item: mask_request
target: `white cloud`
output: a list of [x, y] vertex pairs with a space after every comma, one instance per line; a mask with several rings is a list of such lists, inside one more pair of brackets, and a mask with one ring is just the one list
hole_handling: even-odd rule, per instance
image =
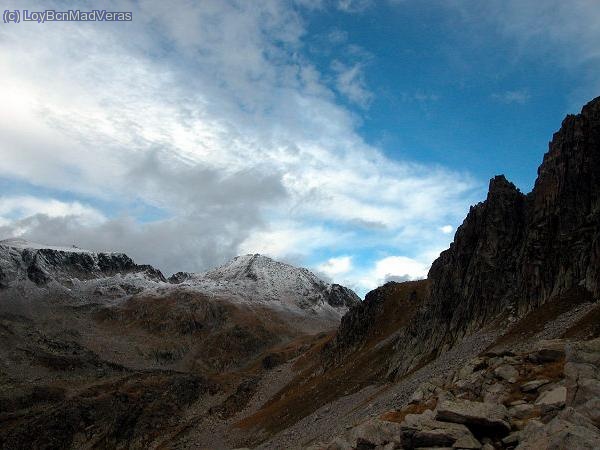
[[4, 223], [8, 223], [10, 219], [19, 219], [37, 214], [42, 214], [52, 218], [72, 216], [76, 218], [83, 225], [92, 225], [104, 222], [106, 218], [101, 212], [96, 209], [78, 202], [65, 202], [50, 198], [41, 198], [30, 196], [15, 196], [13, 197], [0, 197], [0, 217]]
[[396, 278], [401, 278], [411, 280], [425, 278], [429, 267], [425, 264], [411, 258], [403, 256], [389, 256], [376, 262], [374, 270], [374, 274], [377, 281], [379, 283]]
[[[390, 159], [358, 136], [355, 115], [335, 102], [335, 92], [322, 80], [327, 78], [303, 55], [303, 38], [306, 28], [297, 9], [279, 1], [251, 2], [208, 1], [178, 9], [159, 0], [143, 2], [112, 2], [116, 9], [133, 9], [134, 22], [109, 24], [55, 23], [51, 27], [27, 24], [0, 29], [0, 84], [6, 88], [0, 106], [1, 175], [39, 186], [69, 193], [69, 198], [93, 198], [114, 209], [109, 216], [140, 203], [162, 212], [161, 220], [143, 224], [129, 214], [105, 221], [83, 201], [48, 206], [48, 199], [29, 200], [29, 206], [4, 221], [0, 238], [24, 231], [37, 241], [54, 240], [96, 249], [121, 250], [165, 270], [201, 270], [242, 252], [260, 252], [284, 259], [297, 258], [300, 263], [316, 250], [359, 246], [419, 246], [422, 254], [447, 243], [431, 234], [443, 225], [461, 218], [472, 198], [475, 183], [469, 176], [437, 167]], [[364, 65], [339, 66], [337, 88], [357, 104], [368, 104], [372, 96], [364, 84]], [[87, 217], [86, 222], [72, 217]]]
[[260, 253], [277, 259], [296, 260], [300, 261], [309, 256], [312, 251], [341, 243], [349, 237], [319, 225], [301, 224], [291, 221], [283, 221], [269, 224], [265, 229], [256, 231], [247, 237], [239, 246], [240, 253]]
[[348, 256], [341, 256], [330, 258], [326, 261], [318, 266], [317, 269], [330, 277], [339, 276], [348, 273], [352, 268], [352, 257]]
[[328, 33], [327, 37], [330, 42], [334, 44], [338, 44], [346, 42], [348, 38], [348, 34], [346, 31], [338, 29], [334, 29]]
[[375, 261], [371, 266], [352, 266], [351, 269], [344, 273], [330, 275], [333, 281], [341, 284], [345, 284], [355, 290], [360, 296], [364, 296], [367, 292], [389, 281], [395, 281], [399, 282], [426, 278], [432, 260], [427, 258], [417, 259], [400, 255], [394, 255], [385, 257]]
[[450, 234], [452, 233], [454, 229], [452, 225], [445, 225], [440, 228], [440, 231], [445, 234]]

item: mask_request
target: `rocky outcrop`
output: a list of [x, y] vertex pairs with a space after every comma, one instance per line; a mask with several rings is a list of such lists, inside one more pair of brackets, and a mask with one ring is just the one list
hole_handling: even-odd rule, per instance
[[364, 301], [354, 304], [342, 318], [341, 323], [333, 340], [324, 347], [325, 364], [339, 363], [348, 355], [365, 347], [372, 341], [381, 341], [408, 324], [413, 317], [424, 300], [427, 292], [427, 280], [400, 283], [391, 281], [367, 294]]
[[355, 292], [348, 288], [344, 286], [335, 283], [330, 285], [328, 289], [326, 289], [325, 294], [325, 300], [328, 305], [335, 307], [342, 307], [349, 308], [360, 303], [360, 299]]
[[[530, 450], [575, 448], [580, 449], [595, 449], [600, 447], [600, 436], [597, 400], [600, 396], [598, 385], [600, 362], [600, 338], [593, 341], [570, 343], [560, 340], [540, 344], [538, 349], [516, 354], [489, 353], [474, 359], [451, 375], [447, 380], [434, 380], [425, 383], [416, 390], [409, 404], [398, 410], [386, 412], [378, 419], [371, 419], [350, 429], [330, 442], [315, 448], [332, 450], [370, 448], [411, 449], [421, 448], [510, 449]], [[567, 350], [559, 360], [534, 362], [538, 353], [558, 350], [561, 346]], [[516, 381], [511, 383], [499, 375], [498, 368], [509, 366], [519, 375]], [[486, 395], [491, 388], [500, 395], [490, 397]], [[371, 447], [360, 447], [363, 442], [369, 443]]]
[[428, 275], [430, 290], [424, 306], [396, 342], [397, 357], [387, 372], [400, 376], [456, 344], [459, 340], [501, 316], [509, 322], [560, 296], [575, 295], [597, 300], [600, 294], [600, 97], [585, 106], [580, 114], [567, 117], [553, 139], [538, 171], [538, 178], [531, 193], [526, 196], [502, 176], [492, 178], [486, 201], [472, 207], [464, 222], [458, 229], [453, 243], [433, 264]]
[[547, 423], [536, 420], [529, 421], [523, 431], [517, 449], [524, 450], [531, 450], [540, 448], [557, 449], [567, 448], [588, 449], [594, 449], [600, 447], [600, 378], [600, 338], [587, 342], [575, 342], [566, 346], [566, 360], [564, 368], [565, 386], [560, 386], [544, 391], [538, 398], [535, 405], [546, 405], [551, 403], [559, 409], [559, 413]]
[[26, 280], [30, 281], [41, 287], [52, 281], [69, 285], [73, 279], [86, 280], [113, 276], [117, 274], [140, 273], [150, 280], [166, 282], [165, 278], [160, 271], [148, 265], [138, 265], [129, 257], [122, 253], [97, 253], [85, 251], [75, 248], [38, 248], [39, 246], [20, 240], [14, 239], [0, 242], [0, 287], [7, 287], [11, 284]]
[[457, 401], [449, 400], [444, 400], [438, 405], [435, 417], [439, 421], [463, 424], [487, 434], [493, 434], [506, 435], [510, 430], [510, 426], [507, 421], [508, 413], [507, 408], [500, 404], [462, 400]]

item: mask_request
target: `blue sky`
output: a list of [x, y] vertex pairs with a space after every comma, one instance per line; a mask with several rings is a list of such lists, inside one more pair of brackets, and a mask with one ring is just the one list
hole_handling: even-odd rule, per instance
[[[314, 0], [247, 2], [213, 0], [169, 3], [151, 0], [143, 2], [102, 2], [105, 9], [133, 11], [132, 23], [40, 23], [0, 24], [0, 80], [4, 96], [0, 109], [0, 238], [19, 236], [46, 243], [126, 252], [139, 261], [154, 264], [165, 272], [206, 270], [240, 253], [257, 252], [313, 269], [326, 278], [348, 285], [362, 294], [387, 280], [424, 277], [433, 259], [448, 245], [471, 204], [484, 199], [489, 178], [502, 172], [524, 191], [530, 191], [548, 142], [564, 116], [600, 94], [600, 8], [595, 1], [518, 1]], [[70, 2], [15, 2], [9, 9], [69, 9]]]

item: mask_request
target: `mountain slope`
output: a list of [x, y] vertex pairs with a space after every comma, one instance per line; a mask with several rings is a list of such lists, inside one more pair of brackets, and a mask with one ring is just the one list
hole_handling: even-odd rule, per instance
[[[333, 331], [347, 307], [360, 301], [351, 290], [322, 282], [310, 272], [257, 255], [244, 256], [205, 274], [177, 274], [168, 281], [154, 267], [136, 264], [130, 257], [119, 253], [96, 253], [76, 248], [52, 247], [20, 240], [0, 241], [0, 387], [0, 448], [60, 447], [75, 448], [93, 443], [97, 447], [146, 447], [172, 433], [179, 434], [186, 424], [206, 421], [223, 426], [230, 416], [245, 408], [259, 389], [269, 390], [271, 378], [279, 379], [279, 367], [315, 345], [321, 333]], [[82, 415], [88, 434], [82, 437], [78, 415]], [[38, 430], [34, 437], [27, 431], [31, 429]]]
[[600, 293], [600, 97], [583, 107], [581, 114], [567, 117], [553, 139], [540, 167], [533, 191], [525, 196], [502, 177], [492, 179], [487, 200], [473, 207], [457, 231], [453, 244], [434, 262], [428, 275], [431, 285], [431, 294], [426, 306], [396, 345], [399, 351], [395, 370], [401, 375], [419, 364], [423, 356], [433, 351], [437, 353], [452, 346], [463, 337], [503, 314], [506, 320], [515, 320], [554, 298], [578, 291], [584, 298], [599, 299]]
[[[409, 325], [400, 330], [394, 342], [395, 350], [386, 370], [388, 375], [401, 376], [418, 367], [455, 345], [465, 337], [484, 327], [506, 328], [510, 326], [537, 308], [556, 299], [578, 297], [582, 302], [600, 298], [600, 97], [583, 106], [581, 114], [567, 117], [553, 139], [538, 171], [538, 177], [531, 193], [524, 195], [502, 175], [491, 179], [486, 200], [472, 207], [462, 225], [458, 228], [453, 242], [432, 265], [428, 275], [429, 292], [419, 311]], [[363, 327], [379, 327], [367, 315], [358, 313], [352, 324], [343, 319], [338, 336], [350, 335]]]
[[[600, 266], [600, 97], [585, 105], [580, 115], [567, 117], [554, 137], [540, 167], [533, 191], [525, 196], [503, 176], [494, 177], [490, 182], [487, 199], [471, 208], [449, 248], [432, 264], [427, 280], [383, 286], [369, 293], [362, 304], [353, 307], [342, 319], [339, 329], [314, 357], [303, 374], [283, 389], [265, 409], [242, 422], [243, 426], [268, 429], [276, 434], [263, 448], [274, 448], [291, 442], [290, 435], [305, 427], [305, 443], [318, 436], [331, 436], [330, 429], [353, 418], [371, 416], [378, 404], [381, 410], [409, 399], [416, 379], [426, 380], [434, 374], [442, 379], [473, 357], [490, 352], [528, 352], [546, 339], [586, 339], [598, 337], [598, 328], [593, 322], [598, 316]], [[344, 385], [335, 393], [332, 374]], [[317, 394], [316, 400], [309, 403], [304, 400], [309, 392]], [[332, 412], [326, 422], [319, 412], [325, 408]], [[324, 426], [312, 425], [323, 418]]]

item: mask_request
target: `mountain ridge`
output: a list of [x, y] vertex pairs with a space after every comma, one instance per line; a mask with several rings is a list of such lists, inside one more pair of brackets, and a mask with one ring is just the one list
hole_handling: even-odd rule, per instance
[[[580, 114], [567, 116], [553, 138], [538, 170], [538, 177], [531, 192], [525, 195], [501, 174], [491, 179], [486, 199], [471, 207], [462, 225], [458, 227], [453, 242], [433, 263], [428, 274], [429, 294], [414, 319], [396, 339], [394, 346], [396, 353], [387, 370], [388, 376], [399, 377], [453, 346], [463, 338], [502, 316], [507, 325], [554, 298], [582, 288], [588, 298], [599, 299], [600, 292], [600, 96], [584, 106]], [[351, 325], [343, 320], [338, 335], [352, 335]], [[360, 328], [360, 318], [354, 318], [354, 326]], [[340, 352], [344, 352], [344, 342], [338, 342]], [[367, 315], [363, 320], [368, 324]]]
[[205, 272], [195, 273], [179, 272], [166, 279], [160, 271], [149, 265], [138, 265], [127, 254], [116, 252], [96, 252], [75, 247], [60, 247], [31, 242], [19, 238], [0, 241], [0, 288], [27, 279], [40, 287], [54, 281], [72, 288], [74, 280], [85, 281], [129, 274], [137, 277], [137, 289], [166, 289], [171, 285], [203, 291], [208, 294], [236, 296], [246, 301], [287, 302], [287, 306], [296, 306], [299, 302], [309, 308], [330, 307], [325, 313], [333, 313], [340, 308], [347, 308], [359, 301], [358, 296], [348, 288], [335, 284], [326, 283], [307, 269], [293, 266], [259, 254], [238, 256], [218, 267]]

